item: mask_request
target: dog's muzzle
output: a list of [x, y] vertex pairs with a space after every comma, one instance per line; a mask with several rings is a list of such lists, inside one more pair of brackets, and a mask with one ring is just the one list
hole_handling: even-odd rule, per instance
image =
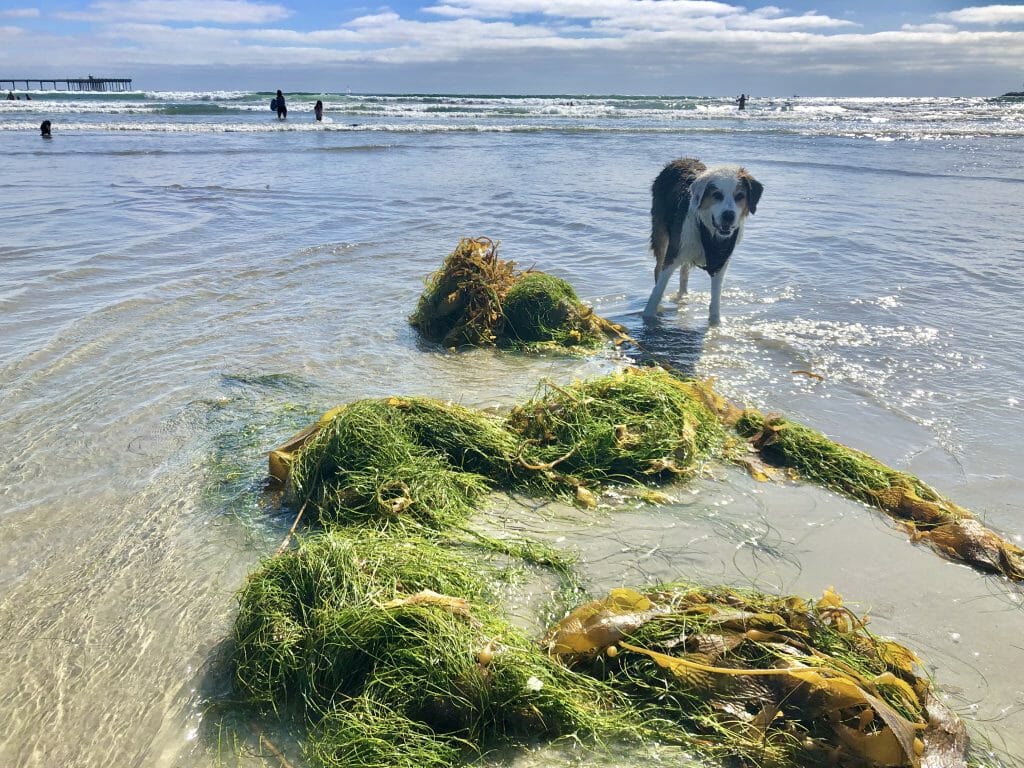
[[737, 221], [735, 211], [728, 210], [723, 212], [719, 218], [712, 217], [712, 222], [716, 232], [719, 236], [727, 237], [731, 235], [736, 226]]

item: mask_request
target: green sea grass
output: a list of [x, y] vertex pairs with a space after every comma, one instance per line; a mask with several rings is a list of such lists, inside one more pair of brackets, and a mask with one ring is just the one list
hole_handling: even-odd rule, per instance
[[564, 280], [542, 272], [517, 270], [514, 262], [500, 259], [497, 254], [497, 244], [486, 238], [464, 238], [445, 260], [439, 270], [427, 278], [425, 288], [409, 321], [425, 338], [450, 347], [473, 346], [511, 346], [521, 349], [548, 349], [580, 346], [591, 347], [601, 344], [608, 334], [622, 335], [616, 327], [597, 316], [580, 301], [571, 285]]
[[462, 526], [490, 489], [521, 490], [579, 498], [581, 487], [611, 483], [662, 481], [677, 475], [691, 475], [723, 440], [724, 430], [692, 387], [655, 368], [624, 371], [564, 388], [551, 386], [544, 395], [516, 408], [503, 420], [459, 406], [419, 397], [359, 401], [336, 410], [291, 459], [291, 480], [298, 497], [321, 523], [390, 525], [406, 520], [431, 527]]
[[582, 737], [630, 732], [629, 707], [609, 686], [594, 678], [569, 671], [501, 616], [495, 606], [496, 569], [469, 557], [466, 552], [425, 539], [351, 528], [305, 538], [297, 549], [269, 559], [249, 579], [239, 598], [240, 608], [235, 630], [235, 687], [243, 699], [258, 710], [298, 716], [311, 725], [308, 754], [320, 766], [435, 765], [497, 746], [576, 734]]
[[564, 387], [549, 386], [543, 396], [513, 409], [507, 420], [508, 427], [533, 447], [534, 453], [550, 468], [585, 480], [598, 482], [663, 481], [675, 476], [690, 476], [722, 443], [725, 435], [716, 417], [690, 387], [663, 370], [653, 369], [631, 369]]

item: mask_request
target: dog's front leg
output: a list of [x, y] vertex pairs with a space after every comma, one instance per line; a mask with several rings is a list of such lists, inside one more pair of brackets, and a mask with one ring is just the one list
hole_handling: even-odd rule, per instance
[[659, 304], [668, 284], [675, 266], [674, 264], [666, 264], [662, 268], [658, 277], [656, 283], [643, 312], [643, 317], [651, 318], [656, 316]]
[[728, 263], [711, 277], [711, 298], [709, 310], [709, 326], [715, 326], [719, 325], [721, 321], [720, 310], [720, 300], [726, 272]]
[[679, 271], [679, 290], [676, 298], [682, 300], [687, 295], [688, 289], [688, 279], [690, 271], [690, 264], [680, 266]]

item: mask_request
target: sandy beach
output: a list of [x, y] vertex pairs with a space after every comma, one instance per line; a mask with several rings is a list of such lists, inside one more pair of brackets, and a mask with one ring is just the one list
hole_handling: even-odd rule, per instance
[[[540, 381], [570, 382], [630, 364], [611, 349], [586, 357], [525, 356], [484, 349], [454, 353], [419, 339], [407, 323], [427, 276], [463, 236], [499, 239], [502, 256], [563, 277], [590, 303], [680, 370], [711, 377], [733, 400], [791, 416], [928, 482], [1019, 544], [1024, 540], [1024, 482], [1019, 475], [1024, 365], [1019, 354], [1024, 253], [1017, 201], [1024, 189], [1024, 106], [981, 99], [753, 99], [741, 118], [729, 99], [554, 98], [290, 95], [288, 123], [279, 126], [262, 93], [210, 92], [79, 98], [53, 95], [0, 105], [0, 149], [6, 159], [0, 194], [0, 411], [7, 450], [0, 458], [0, 660], [1, 664], [0, 764], [33, 767], [273, 765], [250, 733], [239, 742], [215, 726], [211, 706], [230, 690], [222, 655], [245, 577], [278, 546], [295, 513], [265, 494], [266, 451], [331, 407], [360, 398], [414, 393], [499, 410], [536, 393]], [[881, 633], [911, 647], [995, 763], [1024, 755], [1021, 592], [1006, 581], [942, 560], [872, 509], [803, 483], [759, 483], [736, 467], [716, 466], [691, 483], [669, 487], [666, 505], [607, 499], [596, 512], [495, 496], [487, 511], [498, 531], [529, 532], [577, 552], [590, 591], [680, 579], [816, 597], [832, 586]], [[667, 160], [684, 155], [745, 165], [764, 183], [766, 192], [729, 269], [721, 328], [707, 328], [708, 280], [695, 273], [693, 299], [646, 325], [639, 315], [651, 287], [650, 183]], [[637, 755], [593, 758], [558, 749], [500, 757], [521, 765], [640, 765]], [[509, 607], [526, 626], [549, 586], [540, 579]], [[273, 735], [294, 760], [302, 734], [285, 730]], [[37, 130], [44, 115], [53, 120], [54, 139], [44, 143]], [[311, 115], [321, 98], [331, 122], [317, 126]]]

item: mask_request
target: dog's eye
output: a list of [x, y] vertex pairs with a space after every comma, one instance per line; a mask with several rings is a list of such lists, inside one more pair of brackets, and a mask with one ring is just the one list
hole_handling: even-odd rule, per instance
[[737, 202], [741, 202], [745, 199], [745, 194], [741, 192], [738, 192], [734, 197], [735, 201]]
[[712, 196], [714, 200], [718, 201], [722, 201], [724, 199], [724, 195], [719, 191], [715, 191]]

